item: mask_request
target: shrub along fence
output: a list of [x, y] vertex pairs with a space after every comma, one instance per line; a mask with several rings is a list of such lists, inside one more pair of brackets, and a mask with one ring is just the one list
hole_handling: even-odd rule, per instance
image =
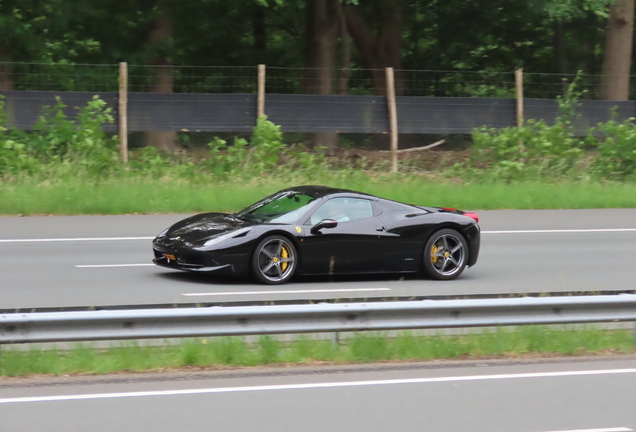
[[[178, 71], [174, 72], [177, 80], [187, 75], [191, 81], [173, 87], [184, 92], [175, 93], [129, 92], [129, 78], [133, 83], [132, 88], [138, 90], [144, 88], [139, 83], [139, 72], [129, 75], [128, 64], [120, 63], [118, 80], [113, 77], [115, 69], [112, 65], [102, 75], [85, 73], [90, 85], [82, 86], [78, 84], [83, 76], [78, 76], [72, 87], [55, 85], [36, 73], [24, 71], [24, 81], [16, 81], [15, 90], [0, 91], [5, 103], [6, 126], [29, 130], [33, 128], [41, 114], [43, 106], [54, 106], [58, 96], [66, 106], [65, 113], [70, 119], [97, 94], [115, 113], [115, 123], [104, 125], [104, 131], [119, 132], [123, 160], [127, 159], [127, 132], [143, 131], [226, 132], [250, 132], [259, 115], [265, 114], [285, 132], [317, 133], [321, 132], [391, 134], [393, 159], [397, 150], [397, 134], [469, 134], [477, 127], [501, 128], [522, 125], [525, 120], [543, 120], [548, 124], [553, 124], [560, 114], [558, 101], [554, 99], [524, 98], [524, 79], [521, 70], [514, 72], [515, 79], [499, 77], [479, 77], [480, 81], [460, 82], [477, 78], [451, 75], [434, 80], [428, 77], [435, 71], [400, 71], [399, 93], [408, 95], [396, 95], [394, 72], [390, 67], [386, 71], [387, 87], [384, 95], [373, 95], [373, 90], [365, 89], [361, 78], [348, 88], [348, 93], [368, 93], [328, 95], [297, 92], [290, 83], [290, 94], [274, 93], [286, 89], [282, 84], [296, 81], [283, 77], [280, 69], [274, 68], [270, 84], [264, 64], [257, 68], [223, 69], [227, 79], [240, 80], [240, 85], [216, 85], [211, 93], [206, 86], [191, 84], [194, 76]], [[589, 128], [612, 119], [621, 122], [636, 115], [636, 101], [614, 101], [582, 100], [576, 110], [579, 115], [574, 118], [573, 131], [575, 135], [587, 135]], [[529, 74], [531, 83], [530, 94], [536, 95], [537, 75], [545, 81], [547, 74]], [[553, 75], [551, 84], [563, 90], [563, 77]], [[92, 82], [102, 76], [108, 77], [102, 87], [109, 91], [101, 92], [99, 82]], [[508, 97], [477, 97], [457, 96], [473, 92], [474, 96], [503, 95]], [[217, 82], [208, 75], [196, 82]], [[426, 80], [418, 80], [418, 72], [428, 72]], [[30, 84], [28, 79], [41, 78], [42, 83]], [[119, 91], [114, 91], [113, 82], [118, 83]], [[63, 89], [84, 89], [89, 91], [69, 91]]]

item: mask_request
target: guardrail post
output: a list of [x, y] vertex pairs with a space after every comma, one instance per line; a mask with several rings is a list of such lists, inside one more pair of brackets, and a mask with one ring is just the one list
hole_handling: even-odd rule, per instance
[[340, 332], [333, 332], [332, 335], [331, 339], [332, 345], [337, 346], [341, 345], [340, 344]]

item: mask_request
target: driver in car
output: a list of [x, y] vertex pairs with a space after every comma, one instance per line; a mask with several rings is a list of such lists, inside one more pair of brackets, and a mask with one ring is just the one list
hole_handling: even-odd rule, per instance
[[311, 219], [312, 224], [316, 224], [322, 220], [326, 219], [330, 219], [334, 220], [338, 222], [346, 222], [351, 220], [347, 215], [344, 208], [346, 205], [339, 200], [332, 200], [322, 205], [324, 206], [314, 214]]

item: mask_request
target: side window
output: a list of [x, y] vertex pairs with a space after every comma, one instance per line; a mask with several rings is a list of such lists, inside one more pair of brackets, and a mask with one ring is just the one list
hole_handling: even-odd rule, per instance
[[319, 208], [311, 217], [311, 224], [314, 225], [324, 219], [333, 219], [339, 222], [346, 222], [359, 220], [372, 217], [373, 215], [373, 210], [371, 201], [365, 199], [351, 198], [335, 198], [328, 201]]

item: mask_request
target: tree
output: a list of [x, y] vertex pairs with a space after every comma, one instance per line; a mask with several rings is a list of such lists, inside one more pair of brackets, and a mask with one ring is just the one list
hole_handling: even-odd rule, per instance
[[[386, 94], [386, 86], [385, 67], [391, 67], [395, 68], [396, 88], [396, 94], [401, 95], [403, 91], [402, 66], [402, 25], [403, 19], [401, 2], [394, 0], [384, 0], [370, 3], [365, 11], [361, 5], [346, 4], [344, 10], [348, 31], [365, 65], [371, 69], [374, 90], [376, 94], [382, 95]], [[375, 31], [373, 31], [370, 23], [374, 23]]]
[[53, 0], [49, 2], [34, 0], [5, 0], [0, 2], [0, 29], [2, 29], [2, 38], [0, 45], [0, 90], [13, 90], [15, 85], [14, 66], [10, 63], [23, 61], [36, 62], [49, 62], [56, 52], [65, 41], [65, 37], [69, 30], [64, 31], [62, 23], [66, 19], [62, 11], [66, 11], [66, 7], [59, 1]]
[[[157, 0], [151, 11], [152, 17], [148, 30], [146, 51], [147, 55], [146, 63], [155, 67], [154, 76], [148, 88], [149, 92], [169, 94], [174, 92], [173, 78], [174, 60], [174, 23], [172, 15], [172, 5], [170, 0]], [[155, 147], [161, 150], [173, 152], [181, 148], [177, 142], [177, 131], [146, 131], [143, 135], [142, 145]]]
[[[305, 39], [305, 64], [304, 89], [308, 94], [328, 95], [333, 94], [334, 86], [334, 71], [339, 18], [340, 0], [307, 0]], [[311, 143], [312, 147], [323, 147], [329, 155], [334, 151], [337, 138], [336, 132], [321, 132], [312, 134]]]
[[[594, 35], [594, 31], [590, 32], [591, 28], [597, 25], [599, 18], [603, 17], [607, 18], [609, 6], [616, 0], [530, 0], [530, 7], [539, 17], [543, 16], [547, 21], [547, 27], [552, 29], [553, 35], [553, 47], [556, 68], [559, 73], [566, 74], [570, 72], [568, 54], [568, 30], [577, 27], [586, 27], [586, 33]], [[594, 57], [595, 46], [590, 46], [583, 57]], [[581, 46], [582, 37], [573, 37], [576, 45]]]
[[602, 72], [600, 92], [600, 98], [606, 100], [627, 100], [629, 96], [629, 77], [631, 66], [631, 60], [634, 24], [634, 0], [619, 0], [610, 7]]

